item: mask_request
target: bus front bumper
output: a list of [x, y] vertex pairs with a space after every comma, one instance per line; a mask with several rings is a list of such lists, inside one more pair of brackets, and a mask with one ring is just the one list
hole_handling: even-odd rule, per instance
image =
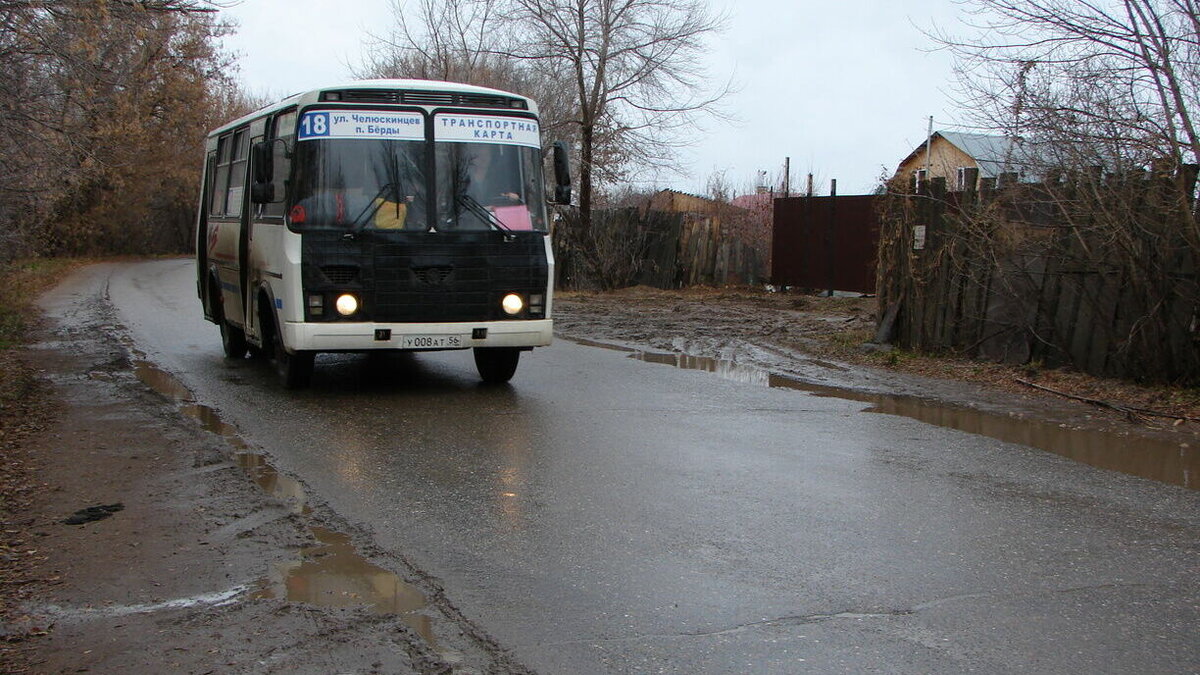
[[290, 351], [363, 351], [392, 349], [422, 351], [484, 347], [518, 347], [527, 348], [550, 345], [553, 336], [552, 319], [539, 320], [493, 321], [462, 323], [422, 323], [418, 324], [356, 323], [284, 323], [284, 340]]

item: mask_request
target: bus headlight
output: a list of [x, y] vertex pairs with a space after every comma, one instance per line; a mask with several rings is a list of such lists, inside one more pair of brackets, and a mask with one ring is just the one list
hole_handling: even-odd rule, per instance
[[346, 293], [337, 297], [335, 306], [339, 314], [348, 317], [354, 314], [358, 311], [359, 305], [358, 299], [354, 295]]
[[517, 316], [524, 308], [524, 302], [520, 295], [511, 292], [504, 297], [501, 304], [504, 311], [511, 316]]

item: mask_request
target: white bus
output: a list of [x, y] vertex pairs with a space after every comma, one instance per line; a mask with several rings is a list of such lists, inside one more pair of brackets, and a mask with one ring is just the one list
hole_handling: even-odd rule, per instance
[[[197, 232], [197, 287], [206, 318], [219, 326], [226, 357], [241, 358], [251, 351], [272, 359], [285, 387], [307, 387], [318, 352], [473, 349], [478, 372], [485, 382], [506, 382], [513, 376], [521, 352], [552, 342], [553, 261], [537, 107], [529, 98], [498, 90], [443, 82], [370, 79], [298, 94], [209, 133]], [[564, 146], [555, 144], [555, 203], [569, 204], [571, 191]]]

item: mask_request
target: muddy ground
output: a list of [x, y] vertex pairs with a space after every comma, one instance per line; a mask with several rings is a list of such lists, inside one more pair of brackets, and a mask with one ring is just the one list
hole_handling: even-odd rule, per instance
[[437, 584], [400, 558], [379, 550], [296, 481], [276, 474], [233, 429], [215, 423], [178, 382], [141, 360], [101, 297], [75, 299], [70, 327], [45, 325], [38, 342], [22, 354], [4, 353], [2, 388], [4, 458], [3, 542], [0, 552], [4, 620], [0, 672], [345, 673], [527, 672], [450, 604]]
[[[758, 290], [695, 288], [673, 292], [638, 286], [609, 293], [566, 292], [555, 295], [555, 332], [571, 337], [646, 350], [726, 360], [809, 382], [861, 392], [911, 395], [963, 406], [1045, 418], [1070, 425], [1099, 427], [1120, 432], [1164, 431], [1191, 435], [1200, 429], [1200, 390], [1148, 386], [1088, 376], [1071, 370], [984, 363], [948, 356], [920, 356], [867, 343], [873, 340], [876, 327], [876, 300], [870, 297], [821, 297], [796, 293], [774, 293]], [[1086, 404], [1067, 396], [1099, 400], [1109, 405]], [[1031, 383], [1060, 392], [1056, 394], [1031, 387]]]
[[[526, 672], [454, 607], [437, 584], [400, 558], [378, 549], [314, 497], [277, 486], [288, 479], [269, 474], [235, 430], [212, 426], [184, 391], [155, 380], [101, 301], [78, 313], [71, 327], [46, 325], [38, 343], [22, 355], [5, 351], [0, 386], [0, 444], [7, 464], [0, 478], [4, 535], [0, 544], [5, 638], [0, 669], [6, 672], [480, 672]], [[874, 330], [874, 300], [707, 289], [671, 293], [641, 288], [606, 294], [564, 293], [556, 298], [556, 325], [561, 336], [627, 349], [645, 360], [751, 376], [764, 373], [865, 395], [907, 395], [1045, 424], [1118, 433], [1135, 445], [1140, 438], [1163, 438], [1185, 445], [1194, 441], [1195, 423], [1129, 412], [1129, 406], [1200, 418], [1194, 393], [1105, 382], [1067, 372], [1005, 367], [860, 349]], [[1029, 388], [1019, 378], [1080, 395], [1102, 396], [1125, 410], [1106, 409]], [[348, 580], [329, 584], [296, 572], [327, 564], [352, 571]], [[377, 601], [381, 586], [393, 592], [390, 601]]]

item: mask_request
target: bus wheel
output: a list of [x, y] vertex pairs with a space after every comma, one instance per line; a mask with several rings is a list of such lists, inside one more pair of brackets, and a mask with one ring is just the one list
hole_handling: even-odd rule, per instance
[[499, 384], [508, 382], [514, 374], [518, 364], [520, 355], [520, 350], [516, 348], [474, 348], [474, 357], [478, 372], [484, 382], [490, 384]]
[[246, 355], [248, 347], [244, 331], [230, 324], [225, 317], [223, 297], [220, 293], [219, 287], [214, 283], [210, 292], [210, 298], [216, 298], [214, 309], [215, 319], [220, 331], [223, 350], [226, 357], [230, 359], [241, 359]]
[[268, 311], [262, 320], [265, 339], [263, 352], [270, 355], [273, 360], [274, 367], [281, 383], [286, 389], [299, 389], [307, 387], [310, 383], [313, 370], [315, 353], [311, 351], [297, 351], [290, 354], [286, 349], [282, 337], [274, 318]]
[[274, 363], [276, 371], [284, 387], [290, 389], [299, 389], [307, 387], [310, 383], [314, 366], [315, 354], [311, 351], [299, 351], [292, 353], [287, 352], [280, 338], [277, 334], [274, 338]]

